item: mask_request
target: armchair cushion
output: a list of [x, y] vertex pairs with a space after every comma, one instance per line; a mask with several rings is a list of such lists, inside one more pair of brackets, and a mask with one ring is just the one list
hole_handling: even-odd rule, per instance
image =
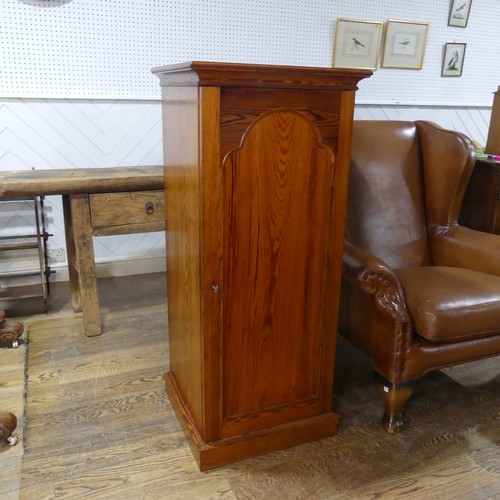
[[395, 271], [404, 292], [408, 308], [414, 324], [414, 332], [427, 340], [434, 342], [447, 342], [469, 340], [500, 334], [500, 277], [461, 268], [441, 266], [427, 266], [423, 267], [400, 269]]

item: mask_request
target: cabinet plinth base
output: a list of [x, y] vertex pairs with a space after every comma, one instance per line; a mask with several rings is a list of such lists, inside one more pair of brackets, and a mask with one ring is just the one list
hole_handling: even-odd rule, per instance
[[208, 443], [204, 442], [195, 425], [177, 389], [176, 383], [170, 372], [165, 374], [166, 390], [178, 419], [182, 427], [193, 454], [201, 471], [212, 469], [239, 461], [313, 441], [334, 435], [338, 432], [339, 417], [336, 413], [331, 412], [249, 433]]

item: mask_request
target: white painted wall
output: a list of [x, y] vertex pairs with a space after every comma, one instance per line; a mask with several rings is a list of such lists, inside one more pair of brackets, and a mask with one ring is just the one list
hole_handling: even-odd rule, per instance
[[[157, 80], [151, 73], [151, 67], [193, 60], [204, 60], [331, 67], [337, 18], [346, 18], [385, 22], [389, 19], [430, 23], [423, 66], [420, 70], [380, 68], [372, 78], [360, 86], [359, 102], [383, 104], [404, 103], [442, 105], [490, 105], [490, 93], [497, 88], [500, 77], [498, 59], [500, 12], [498, 0], [473, 0], [467, 28], [448, 27], [449, 0], [397, 1], [393, 0], [76, 0], [1, 0], [0, 5], [2, 71], [0, 75], [0, 92], [2, 96], [19, 97], [155, 99], [161, 97]], [[456, 78], [442, 78], [441, 71], [444, 44], [452, 42], [467, 44], [463, 75]]]

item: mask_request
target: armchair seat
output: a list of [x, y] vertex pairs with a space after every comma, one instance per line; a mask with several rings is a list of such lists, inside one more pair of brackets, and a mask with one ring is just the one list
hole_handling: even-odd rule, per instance
[[500, 335], [500, 277], [466, 269], [442, 266], [427, 266], [423, 267], [394, 270], [404, 291], [408, 310], [413, 320], [414, 332], [430, 342], [450, 342], [475, 339], [493, 335]]
[[457, 224], [464, 195], [475, 164], [475, 153], [471, 141], [462, 134], [444, 129], [430, 122], [376, 121], [354, 121], [339, 317], [339, 332], [371, 360], [385, 405], [382, 424], [388, 432], [399, 432], [404, 426], [404, 407], [418, 380], [430, 371], [500, 354], [500, 236], [475, 231]]

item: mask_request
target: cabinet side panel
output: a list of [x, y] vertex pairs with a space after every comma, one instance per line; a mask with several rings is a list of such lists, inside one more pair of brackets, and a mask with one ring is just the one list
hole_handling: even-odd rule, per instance
[[221, 299], [224, 293], [221, 281], [223, 261], [222, 257], [223, 245], [223, 210], [222, 173], [220, 157], [220, 89], [216, 87], [200, 87], [200, 153], [201, 173], [200, 178], [202, 194], [201, 199], [201, 221], [202, 225], [201, 238], [202, 257], [200, 286], [201, 286], [203, 327], [203, 359], [204, 425], [202, 436], [205, 442], [218, 440], [221, 415], [221, 359], [222, 355], [221, 312], [222, 306]]
[[322, 145], [318, 130], [303, 114], [291, 109], [279, 109], [260, 116], [248, 129], [240, 147], [229, 154], [224, 163], [226, 214], [225, 258], [227, 275], [224, 320], [224, 377], [223, 410], [225, 419], [251, 420], [259, 413], [286, 413], [286, 409], [317, 400], [319, 396], [321, 353], [323, 340], [324, 274], [328, 248], [333, 171], [333, 157], [330, 150]]
[[323, 351], [326, 355], [322, 356], [321, 365], [323, 383], [321, 387], [321, 400], [324, 412], [332, 409], [333, 379], [330, 375], [334, 372], [339, 304], [345, 230], [350, 161], [355, 95], [355, 91], [346, 91], [341, 93], [340, 118], [336, 150], [337, 151], [333, 187], [333, 198], [330, 214], [331, 226], [328, 255], [328, 265], [325, 271], [327, 285], [326, 289], [325, 330], [334, 334], [325, 336], [323, 347]]
[[200, 248], [199, 233], [200, 219], [199, 212], [198, 117], [198, 87], [167, 87], [163, 89], [164, 156], [165, 168], [165, 209], [167, 260], [167, 279], [170, 361], [170, 370], [180, 394], [196, 425], [201, 428], [203, 417], [202, 394], [202, 352], [200, 298]]

